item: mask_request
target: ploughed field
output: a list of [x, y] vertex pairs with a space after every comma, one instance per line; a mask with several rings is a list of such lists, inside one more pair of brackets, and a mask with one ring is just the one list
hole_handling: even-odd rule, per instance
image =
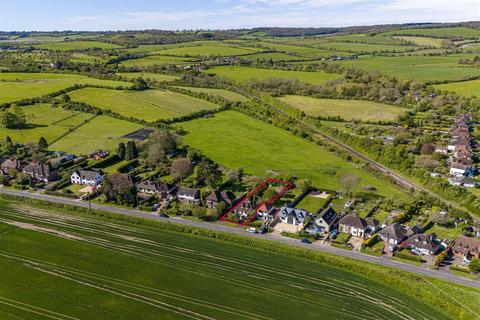
[[[319, 258], [319, 262], [276, 254], [233, 243], [163, 230], [159, 228], [109, 221], [64, 210], [37, 208], [17, 202], [6, 202], [2, 200], [0, 204], [0, 267], [2, 271], [0, 286], [0, 318], [5, 320], [14, 319], [169, 319], [367, 319], [450, 319], [442, 309], [429, 306], [422, 302], [422, 295], [415, 297], [409, 296], [396, 287], [386, 286], [380, 279], [387, 276], [398, 277], [398, 283], [404, 285], [416, 281], [414, 276], [385, 270], [362, 274], [348, 271], [339, 265], [355, 263], [339, 258]], [[454, 285], [450, 294], [465, 294], [472, 300], [477, 294]], [[438, 291], [423, 282], [417, 285], [435, 295]], [[435, 281], [440, 288], [447, 284]]]
[[225, 111], [208, 118], [198, 119], [178, 124], [188, 132], [183, 138], [184, 143], [200, 150], [207, 156], [217, 162], [230, 168], [243, 168], [246, 172], [263, 177], [270, 170], [275, 172], [289, 174], [310, 179], [315, 186], [335, 190], [340, 189], [339, 178], [344, 174], [349, 172], [358, 174], [361, 178], [361, 186], [370, 185], [374, 186], [379, 194], [383, 195], [405, 197], [405, 194], [389, 183], [368, 173], [357, 164], [346, 161], [320, 146], [271, 125], [234, 111]]
[[380, 121], [392, 121], [397, 119], [399, 115], [405, 113], [409, 109], [396, 106], [368, 101], [339, 99], [324, 99], [302, 96], [297, 96], [291, 95], [278, 98], [282, 101], [305, 112], [307, 114], [312, 116], [329, 117], [334, 117], [338, 116], [346, 120]]

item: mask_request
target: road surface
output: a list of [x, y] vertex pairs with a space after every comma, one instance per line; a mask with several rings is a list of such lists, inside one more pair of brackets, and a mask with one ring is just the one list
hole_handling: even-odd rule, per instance
[[[91, 203], [91, 209], [106, 211], [114, 213], [142, 218], [158, 220], [212, 230], [245, 236], [249, 236], [295, 246], [326, 253], [372, 263], [384, 266], [396, 268], [419, 275], [450, 281], [459, 284], [480, 289], [480, 281], [455, 275], [443, 270], [433, 270], [425, 267], [413, 265], [390, 259], [384, 256], [378, 257], [369, 255], [356, 251], [351, 251], [342, 249], [319, 243], [309, 244], [305, 244], [295, 239], [285, 237], [275, 234], [252, 234], [247, 232], [242, 228], [231, 227], [217, 223], [187, 220], [175, 217], [165, 218], [153, 213], [148, 213], [136, 210], [97, 204]], [[60, 197], [5, 188], [1, 187], [0, 194], [24, 197], [58, 203], [88, 208], [88, 203], [81, 200]]]

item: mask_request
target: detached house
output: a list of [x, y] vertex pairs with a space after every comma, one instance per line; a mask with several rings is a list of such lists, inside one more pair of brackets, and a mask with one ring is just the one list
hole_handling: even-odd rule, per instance
[[195, 205], [199, 203], [200, 201], [200, 193], [199, 189], [190, 188], [180, 187], [177, 194], [177, 197], [180, 202], [184, 204], [191, 205]]
[[22, 172], [34, 179], [40, 181], [42, 181], [46, 183], [59, 179], [59, 175], [58, 175], [57, 171], [51, 169], [49, 165], [43, 164], [32, 163], [22, 168]]
[[1, 163], [0, 168], [3, 174], [8, 174], [9, 171], [13, 169], [14, 170], [20, 171], [20, 170], [22, 167], [22, 165], [20, 161], [15, 159], [7, 159]]
[[394, 223], [389, 225], [379, 231], [379, 235], [382, 240], [388, 244], [388, 248], [390, 252], [393, 252], [402, 241], [406, 239], [406, 236], [403, 228], [400, 223], [396, 222]]
[[471, 258], [480, 258], [480, 240], [478, 239], [468, 237], [463, 235], [459, 235], [457, 239], [453, 248], [454, 253], [458, 256], [463, 258], [466, 260], [471, 260]]
[[329, 233], [334, 227], [338, 219], [338, 215], [332, 207], [328, 207], [328, 208], [322, 211], [317, 217], [314, 221], [315, 224], [318, 229], [319, 233]]
[[353, 236], [358, 237], [365, 237], [365, 233], [366, 231], [367, 225], [364, 219], [361, 218], [354, 214], [348, 214], [346, 215], [340, 219], [339, 224], [339, 232], [350, 234]]
[[262, 203], [257, 209], [257, 218], [262, 220], [273, 219], [274, 216], [277, 211], [277, 208], [270, 204]]
[[441, 247], [437, 240], [437, 235], [434, 233], [428, 235], [422, 234], [416, 234], [410, 237], [406, 240], [406, 244], [411, 248], [415, 250], [420, 252], [425, 255], [434, 255], [439, 251]]
[[171, 200], [175, 195], [177, 187], [173, 184], [169, 184], [163, 181], [159, 182], [155, 182], [151, 180], [143, 180], [136, 184], [137, 190], [141, 193], [152, 195], [157, 195], [158, 198], [162, 200]]
[[284, 223], [292, 225], [299, 227], [303, 227], [306, 217], [310, 215], [309, 214], [306, 210], [294, 208], [286, 207], [282, 207], [280, 210], [280, 220]]
[[71, 183], [74, 184], [79, 184], [83, 185], [96, 186], [100, 184], [103, 180], [104, 176], [102, 171], [98, 170], [77, 170], [72, 173], [71, 178]]
[[207, 207], [209, 208], [213, 208], [217, 206], [220, 202], [224, 202], [227, 206], [229, 206], [233, 203], [235, 199], [235, 195], [232, 192], [228, 191], [221, 191], [215, 190], [205, 199]]

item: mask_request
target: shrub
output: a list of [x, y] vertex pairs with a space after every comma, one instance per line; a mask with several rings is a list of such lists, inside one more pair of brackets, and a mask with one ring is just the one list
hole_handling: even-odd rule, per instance
[[404, 252], [405, 251], [398, 251], [393, 255], [399, 258], [405, 259], [413, 261], [422, 262], [422, 258], [419, 256]]

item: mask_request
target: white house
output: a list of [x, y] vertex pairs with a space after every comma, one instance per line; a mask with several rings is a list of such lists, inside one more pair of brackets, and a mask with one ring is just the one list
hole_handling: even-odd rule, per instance
[[282, 207], [280, 210], [280, 220], [284, 223], [296, 226], [303, 226], [305, 222], [306, 217], [310, 215], [309, 214], [306, 210], [287, 207]]
[[184, 204], [191, 205], [195, 205], [200, 202], [200, 190], [191, 188], [180, 187], [177, 194], [177, 197], [180, 202]]
[[99, 185], [103, 180], [104, 176], [102, 172], [99, 170], [77, 170], [79, 171], [74, 171], [71, 176], [71, 183], [73, 184], [77, 184], [93, 186]]
[[367, 228], [367, 224], [365, 220], [361, 218], [354, 214], [348, 214], [346, 215], [340, 219], [339, 224], [339, 232], [344, 233], [351, 234], [352, 236], [359, 237], [365, 237], [365, 233]]
[[451, 164], [450, 173], [452, 175], [462, 176], [465, 175], [466, 171], [468, 168], [468, 166], [458, 163], [455, 162]]

